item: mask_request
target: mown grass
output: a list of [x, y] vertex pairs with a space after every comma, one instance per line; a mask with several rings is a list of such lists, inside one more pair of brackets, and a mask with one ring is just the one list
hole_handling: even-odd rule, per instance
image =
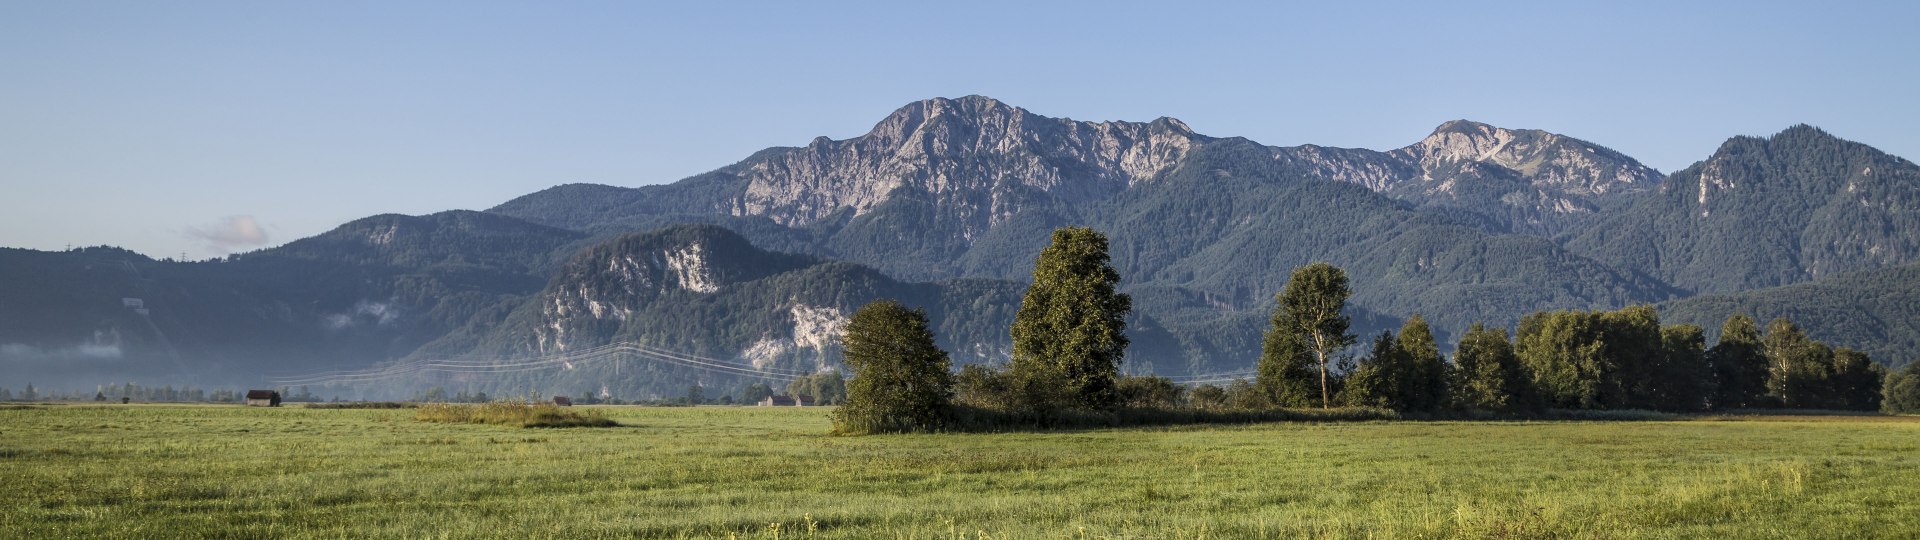
[[1920, 537], [1920, 417], [1751, 417], [1624, 422], [1303, 422], [987, 434], [930, 434], [842, 437], [828, 435], [826, 410], [814, 408], [593, 408], [630, 428], [532, 431], [491, 425], [417, 422], [409, 411], [110, 404], [0, 412], [0, 538], [337, 537], [640, 538], [1771, 538]]
[[420, 404], [405, 402], [324, 402], [322, 403], [311, 403], [303, 405], [304, 408], [317, 409], [401, 409], [416, 408]]
[[532, 404], [515, 401], [497, 401], [483, 404], [464, 404], [432, 403], [420, 405], [415, 409], [415, 419], [429, 422], [487, 424], [528, 428], [609, 427], [616, 427], [621, 425], [597, 410], [588, 410], [565, 408], [549, 403]]

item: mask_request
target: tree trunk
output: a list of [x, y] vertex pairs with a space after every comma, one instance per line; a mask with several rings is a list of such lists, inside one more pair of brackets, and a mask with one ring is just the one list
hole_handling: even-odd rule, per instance
[[1330, 409], [1330, 389], [1328, 379], [1326, 360], [1326, 355], [1322, 352], [1315, 351], [1319, 360], [1320, 374], [1320, 384], [1322, 392], [1323, 409]]

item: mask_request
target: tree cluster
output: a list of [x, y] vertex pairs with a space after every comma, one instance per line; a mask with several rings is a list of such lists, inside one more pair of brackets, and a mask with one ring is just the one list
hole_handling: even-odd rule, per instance
[[1119, 366], [1128, 345], [1125, 329], [1132, 298], [1117, 292], [1119, 276], [1110, 263], [1106, 236], [1087, 228], [1059, 228], [1035, 262], [1034, 277], [1012, 325], [1013, 358], [1006, 370], [971, 364], [949, 376], [947, 354], [936, 346], [924, 312], [887, 299], [859, 309], [843, 335], [848, 365], [854, 370], [846, 404], [834, 417], [840, 432], [933, 430], [952, 420], [953, 404], [995, 412], [1001, 420], [1047, 424], [1055, 414], [1137, 409], [1263, 410], [1342, 405], [1430, 415], [1476, 411], [1512, 413], [1557, 409], [1692, 411], [1771, 407], [1880, 410], [1884, 391], [1887, 411], [1920, 409], [1920, 376], [1913, 367], [1890, 377], [1863, 352], [1819, 344], [1786, 319], [1775, 319], [1762, 334], [1751, 318], [1736, 314], [1725, 323], [1719, 341], [1709, 346], [1706, 331], [1696, 325], [1664, 325], [1652, 306], [1638, 305], [1612, 311], [1539, 311], [1523, 318], [1511, 339], [1505, 330], [1476, 324], [1460, 338], [1451, 360], [1444, 354], [1427, 320], [1416, 313], [1396, 332], [1382, 332], [1362, 358], [1348, 355], [1355, 341], [1345, 303], [1352, 294], [1346, 272], [1328, 263], [1314, 263], [1296, 269], [1277, 298], [1255, 377], [1223, 387], [1204, 385], [1188, 391], [1167, 378], [1120, 376]]
[[1480, 411], [1513, 412], [1544, 409], [1636, 409], [1680, 412], [1756, 408], [1879, 410], [1886, 371], [1862, 352], [1819, 344], [1786, 319], [1775, 319], [1763, 334], [1751, 318], [1736, 314], [1725, 323], [1720, 340], [1709, 348], [1704, 329], [1693, 325], [1663, 325], [1653, 307], [1642, 305], [1611, 311], [1540, 311], [1524, 317], [1511, 341], [1505, 332], [1476, 324], [1461, 338], [1450, 363], [1440, 353], [1427, 322], [1416, 313], [1397, 334], [1385, 333], [1374, 339], [1367, 355], [1351, 368], [1319, 378], [1312, 368], [1329, 362], [1314, 360], [1316, 332], [1334, 335], [1334, 344], [1346, 339], [1341, 316], [1313, 316], [1297, 305], [1337, 305], [1347, 292], [1344, 281], [1315, 266], [1302, 268], [1279, 299], [1256, 383], [1272, 406], [1301, 407], [1316, 384], [1324, 390], [1319, 403], [1386, 408], [1405, 412]]

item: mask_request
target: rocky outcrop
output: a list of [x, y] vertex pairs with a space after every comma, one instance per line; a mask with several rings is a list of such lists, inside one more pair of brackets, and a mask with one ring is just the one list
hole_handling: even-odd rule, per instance
[[913, 103], [894, 112], [863, 136], [837, 141], [819, 137], [808, 145], [747, 164], [734, 173], [745, 179], [745, 191], [731, 207], [736, 216], [762, 216], [787, 226], [803, 226], [849, 208], [856, 217], [874, 209], [900, 189], [916, 190], [948, 203], [938, 209], [973, 237], [1020, 209], [1023, 191], [1037, 191], [1069, 203], [1102, 198], [1149, 179], [1175, 165], [1197, 139], [1190, 129], [1178, 120], [1162, 119], [1150, 123], [1078, 121], [1043, 117], [980, 95], [954, 99], [939, 98]]

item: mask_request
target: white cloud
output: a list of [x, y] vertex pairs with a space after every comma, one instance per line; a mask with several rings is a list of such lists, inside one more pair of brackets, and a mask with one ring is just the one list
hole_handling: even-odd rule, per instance
[[188, 237], [203, 242], [206, 248], [217, 253], [225, 254], [266, 245], [270, 241], [267, 232], [252, 215], [238, 215], [227, 217], [213, 224], [203, 227], [189, 227], [184, 234]]

